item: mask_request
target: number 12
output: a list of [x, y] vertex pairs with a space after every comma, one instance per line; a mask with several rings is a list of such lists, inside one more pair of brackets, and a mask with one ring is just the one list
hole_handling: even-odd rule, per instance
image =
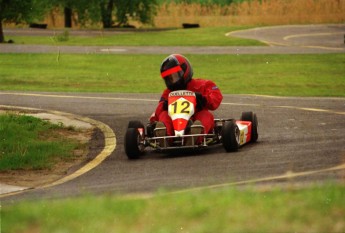
[[174, 114], [178, 113], [177, 110], [178, 112], [178, 107], [180, 107], [181, 105], [182, 109], [179, 113], [183, 113], [188, 114], [190, 113], [189, 107], [190, 109], [190, 102], [186, 101], [179, 102], [180, 104], [180, 106], [178, 106], [178, 101], [177, 101], [172, 104], [174, 108], [173, 111]]

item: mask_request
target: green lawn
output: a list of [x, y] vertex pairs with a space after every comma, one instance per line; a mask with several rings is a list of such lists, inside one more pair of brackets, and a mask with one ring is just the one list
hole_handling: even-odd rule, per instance
[[59, 31], [49, 36], [5, 36], [7, 40], [11, 39], [15, 41], [16, 44], [37, 44], [60, 45], [94, 45], [113, 46], [117, 45], [126, 46], [147, 46], [151, 45], [160, 46], [235, 46], [250, 46], [265, 45], [262, 43], [255, 40], [235, 38], [236, 37], [226, 37], [225, 34], [231, 31], [245, 29], [249, 27], [233, 27], [229, 28], [225, 27], [218, 27], [214, 28], [182, 29], [175, 29], [159, 31], [138, 31], [136, 32], [123, 30], [121, 34], [110, 35], [103, 33], [101, 29], [97, 34], [90, 34], [82, 36], [75, 36], [72, 32], [66, 31]]
[[240, 232], [305, 232], [322, 233], [327, 232], [338, 233], [345, 232], [345, 187], [341, 185], [324, 185], [301, 189], [275, 189], [267, 191], [260, 191], [250, 188], [238, 190], [234, 188], [228, 188], [212, 190], [207, 190], [177, 194], [154, 194], [152, 198], [129, 198], [113, 195], [90, 196], [57, 200], [48, 200], [18, 203], [2, 206], [2, 230], [9, 233], [22, 232], [44, 232], [55, 233], [59, 232], [90, 233], [97, 232], [122, 233], [140, 232], [144, 233], [159, 232], [169, 233], [182, 232], [215, 232], [219, 233]]
[[51, 169], [55, 163], [61, 160], [67, 160], [73, 157], [73, 150], [77, 148], [79, 142], [72, 140], [67, 140], [64, 136], [59, 134], [58, 131], [63, 129], [63, 126], [50, 123], [34, 117], [25, 115], [5, 114], [0, 114], [0, 171], [21, 170]]
[[[160, 93], [165, 86], [160, 76], [159, 69], [161, 62], [167, 55], [130, 55], [106, 54], [0, 54], [0, 68], [1, 72], [0, 81], [0, 90], [37, 91], [99, 92], [136, 92], [145, 93], [149, 92]], [[194, 77], [206, 78], [215, 81], [223, 93], [234, 94], [257, 94], [287, 96], [345, 96], [345, 54], [272, 55], [186, 55], [194, 67]]]

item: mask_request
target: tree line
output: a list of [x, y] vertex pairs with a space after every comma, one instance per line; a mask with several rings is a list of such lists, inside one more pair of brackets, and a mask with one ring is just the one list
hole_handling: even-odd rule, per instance
[[68, 27], [71, 22], [72, 12], [77, 12], [79, 21], [83, 24], [89, 21], [94, 22], [102, 22], [103, 28], [109, 28], [115, 26], [123, 26], [128, 24], [128, 19], [129, 17], [142, 23], [147, 24], [151, 23], [156, 12], [157, 6], [157, 0], [72, 0], [0, 0], [0, 43], [5, 42], [3, 31], [3, 23], [28, 23], [38, 21], [42, 19], [46, 13], [58, 7], [64, 9], [65, 17], [65, 26]]

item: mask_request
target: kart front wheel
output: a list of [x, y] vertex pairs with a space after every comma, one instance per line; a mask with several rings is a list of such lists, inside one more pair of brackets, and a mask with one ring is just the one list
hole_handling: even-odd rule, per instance
[[128, 128], [126, 132], [124, 144], [125, 150], [126, 156], [127, 154], [128, 159], [138, 159], [144, 152], [144, 145], [141, 143], [142, 139], [142, 138], [138, 130], [138, 128]]
[[127, 129], [128, 128], [144, 128], [144, 126], [142, 122], [141, 121], [133, 120], [134, 121], [129, 121]]
[[250, 142], [256, 142], [258, 138], [258, 131], [257, 126], [258, 128], [258, 122], [256, 114], [252, 112], [242, 112], [241, 119], [239, 120], [244, 121], [250, 121], [252, 123], [251, 138]]
[[222, 142], [224, 147], [227, 152], [232, 152], [237, 151], [239, 147], [239, 143], [240, 131], [236, 123], [232, 120], [233, 121], [225, 121], [223, 126], [222, 129]]

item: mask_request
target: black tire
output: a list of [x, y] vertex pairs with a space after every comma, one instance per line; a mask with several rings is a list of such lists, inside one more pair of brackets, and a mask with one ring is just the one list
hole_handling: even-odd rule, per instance
[[128, 128], [145, 128], [142, 122], [140, 121], [129, 121], [127, 129]]
[[256, 142], [258, 139], [258, 131], [257, 126], [258, 128], [258, 122], [256, 114], [252, 112], [242, 112], [241, 119], [241, 121], [248, 121], [252, 122], [251, 142]]
[[227, 152], [232, 152], [237, 151], [239, 147], [239, 143], [240, 131], [236, 123], [232, 120], [233, 121], [225, 121], [223, 126], [222, 129], [222, 142], [224, 147]]
[[138, 159], [144, 152], [144, 148], [141, 147], [143, 146], [139, 144], [141, 137], [138, 131], [138, 128], [128, 128], [125, 135], [124, 148], [125, 146], [125, 152], [129, 160], [130, 159]]

